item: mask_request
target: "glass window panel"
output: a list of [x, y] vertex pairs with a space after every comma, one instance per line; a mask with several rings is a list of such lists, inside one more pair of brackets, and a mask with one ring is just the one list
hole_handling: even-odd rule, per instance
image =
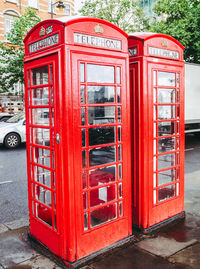
[[36, 196], [35, 198], [42, 203], [45, 204], [50, 207], [52, 206], [51, 197], [51, 191], [48, 190], [36, 184], [35, 187], [35, 196]]
[[114, 83], [114, 67], [112, 66], [105, 66], [101, 65], [87, 64], [87, 80], [88, 82], [105, 83]]
[[85, 64], [81, 63], [80, 66], [80, 81], [83, 82], [85, 81], [85, 72], [84, 68]]
[[115, 88], [112, 86], [88, 86], [88, 103], [94, 103], [92, 104], [101, 103], [114, 103], [115, 101]]
[[176, 101], [176, 90], [174, 89], [158, 89], [158, 103], [175, 103]]
[[175, 181], [175, 170], [174, 168], [169, 170], [163, 171], [158, 173], [158, 184], [159, 186], [162, 185], [170, 183], [174, 181]]
[[85, 125], [85, 109], [83, 106], [81, 109], [81, 124], [84, 125]]
[[34, 106], [45, 105], [49, 105], [49, 89], [48, 87], [44, 87], [42, 88], [32, 89], [32, 105]]
[[118, 165], [119, 173], [119, 180], [123, 179], [122, 178], [122, 164], [120, 164]]
[[116, 147], [114, 146], [111, 146], [107, 147], [97, 148], [89, 150], [89, 165], [91, 166], [95, 166], [109, 163], [117, 161], [116, 160]]
[[177, 121], [177, 133], [179, 133], [179, 121]]
[[171, 138], [163, 138], [158, 140], [158, 153], [161, 153], [175, 150], [175, 138], [173, 137], [169, 137]]
[[121, 126], [118, 126], [118, 141], [121, 142]]
[[57, 230], [57, 220], [55, 212], [54, 215], [54, 229]]
[[156, 71], [153, 71], [153, 85], [156, 86]]
[[122, 198], [122, 183], [119, 183], [119, 198]]
[[53, 83], [53, 68], [51, 63], [50, 66], [50, 83]]
[[175, 196], [175, 185], [171, 185], [163, 188], [160, 188], [158, 191], [158, 200], [159, 202], [162, 201], [166, 200]]
[[179, 180], [179, 173], [180, 175], [179, 170], [179, 166], [177, 169], [177, 180]]
[[48, 67], [47, 65], [45, 66], [36, 68], [31, 70], [32, 84], [33, 86], [37, 85], [48, 84]]
[[157, 106], [154, 106], [153, 117], [154, 120], [157, 120], [157, 116], [156, 112], [157, 110]]
[[85, 104], [85, 86], [81, 85], [80, 90], [81, 88], [81, 104]]
[[153, 144], [154, 143], [153, 145], [154, 149], [154, 154], [158, 153], [157, 152], [157, 143], [156, 142], [158, 141], [154, 140]]
[[118, 106], [117, 108], [118, 112], [118, 122], [121, 122], [121, 107]]
[[85, 168], [87, 167], [87, 155], [85, 150], [83, 151], [82, 152], [82, 167]]
[[33, 128], [33, 143], [36, 144], [46, 146], [50, 146], [50, 131], [49, 129], [41, 128]]
[[40, 183], [49, 187], [51, 187], [51, 171], [41, 167], [35, 165], [34, 168], [34, 179], [35, 181]]
[[50, 150], [42, 148], [37, 147], [33, 147], [33, 156], [34, 162], [45, 166], [50, 167], [51, 165], [51, 159]]
[[178, 151], [177, 153], [177, 165], [179, 165], [180, 164], [179, 153]]
[[156, 88], [154, 88], [153, 91], [153, 102], [156, 103], [157, 101], [157, 95]]
[[157, 169], [157, 158], [155, 156], [153, 159], [153, 166], [155, 172]]
[[154, 123], [154, 131], [153, 129], [154, 133], [154, 137], [158, 136], [157, 135], [157, 125], [158, 124]]
[[87, 173], [85, 170], [82, 174], [82, 177], [83, 189], [87, 188]]
[[154, 195], [154, 204], [158, 203], [157, 202], [157, 191], [155, 189], [153, 193]]
[[52, 172], [52, 179], [53, 189], [57, 188], [56, 187], [55, 174], [55, 172]]
[[88, 213], [84, 213], [84, 231], [88, 230]]
[[54, 108], [51, 108], [51, 126], [54, 126]]
[[87, 198], [87, 194], [85, 191], [83, 194], [83, 208], [85, 211], [88, 207], [88, 206], [87, 203], [88, 205]]
[[101, 205], [108, 202], [112, 201], [116, 199], [116, 185], [112, 185], [110, 186], [102, 187], [98, 189], [92, 190], [90, 192], [90, 206], [92, 207]]
[[153, 180], [154, 184], [153, 185], [155, 189], [157, 186], [157, 176], [156, 175], [158, 174], [154, 173]]
[[176, 188], [177, 192], [176, 194], [178, 197], [179, 193], [179, 183], [177, 183], [177, 190]]
[[117, 87], [117, 102], [120, 103], [121, 103], [121, 87]]
[[53, 87], [50, 87], [51, 101], [51, 105], [55, 104], [54, 103], [53, 96], [54, 96], [53, 91]]
[[181, 102], [180, 101], [180, 93], [178, 89], [177, 91], [177, 103]]
[[86, 129], [82, 129], [82, 147], [85, 147], [86, 145]]
[[92, 169], [89, 173], [89, 177], [90, 187], [93, 187], [108, 183], [113, 182], [116, 180], [116, 165], [111, 165], [113, 166], [109, 166], [93, 170]]
[[47, 224], [51, 226], [52, 226], [52, 210], [41, 205], [36, 203], [36, 217], [38, 218]]
[[107, 106], [103, 107], [88, 107], [88, 121], [89, 125], [102, 124], [110, 123], [114, 123], [115, 121], [115, 107], [113, 106]]
[[28, 87], [30, 86], [30, 71], [28, 69], [27, 73], [27, 77]]
[[105, 223], [106, 223], [116, 218], [117, 218], [117, 207], [116, 203], [115, 203], [103, 207], [96, 210], [92, 211], [90, 216], [91, 218], [91, 226], [92, 228], [102, 224]]
[[55, 154], [53, 150], [52, 152], [52, 167], [54, 170], [55, 166]]
[[115, 134], [115, 130], [116, 128], [112, 126], [108, 126], [110, 127], [104, 127], [90, 128], [89, 131], [89, 146], [98, 145], [103, 144], [114, 143], [116, 139], [115, 140], [116, 135]]
[[175, 73], [163, 72], [158, 72], [158, 86], [175, 86]]
[[176, 128], [175, 130], [176, 122], [174, 121], [167, 121], [169, 122], [165, 121], [167, 122], [159, 122], [158, 125], [158, 136], [165, 136], [172, 135], [176, 133]]
[[42, 125], [46, 126], [50, 124], [49, 117], [49, 109], [45, 108], [36, 108], [32, 109], [32, 124], [35, 125]]
[[178, 150], [180, 145], [179, 144], [179, 137], [177, 137], [177, 148]]
[[176, 165], [175, 160], [175, 153], [171, 153], [173, 154], [170, 154], [158, 156], [158, 168], [159, 170], [162, 169], [171, 167]]
[[123, 202], [121, 202], [123, 201], [119, 202], [119, 216], [122, 217], [123, 215]]
[[120, 84], [121, 82], [121, 68], [119, 67], [117, 67], [116, 78], [116, 83]]
[[122, 150], [121, 147], [122, 149], [121, 145], [118, 145], [118, 161], [121, 161], [122, 159]]
[[181, 86], [180, 85], [180, 75], [179, 74], [175, 74], [177, 75], [177, 87]]
[[163, 106], [158, 106], [158, 119], [172, 119], [176, 118], [176, 111], [175, 113], [176, 106], [174, 105], [161, 105]]
[[177, 118], [181, 117], [180, 116], [180, 107], [181, 106], [177, 105]]

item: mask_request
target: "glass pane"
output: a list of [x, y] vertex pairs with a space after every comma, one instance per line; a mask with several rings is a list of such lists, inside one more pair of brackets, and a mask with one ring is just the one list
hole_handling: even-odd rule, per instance
[[157, 143], [156, 142], [158, 141], [154, 140], [153, 145], [154, 150], [154, 154], [158, 153], [157, 152]]
[[87, 194], [85, 191], [83, 194], [83, 208], [85, 211], [88, 207], [88, 206], [87, 203], [88, 205], [87, 200]]
[[162, 72], [158, 72], [158, 86], [175, 86], [175, 73]]
[[39, 128], [33, 128], [33, 143], [36, 144], [46, 146], [50, 146], [50, 131], [49, 129]]
[[112, 201], [116, 199], [116, 185], [110, 185], [112, 186], [108, 186], [93, 190], [90, 191], [90, 206], [92, 207], [101, 205], [108, 202]]
[[51, 63], [50, 66], [50, 83], [53, 83], [53, 68]]
[[117, 87], [117, 102], [120, 103], [121, 103], [121, 87]]
[[54, 126], [54, 108], [51, 108], [51, 126]]
[[177, 91], [177, 103], [179, 103], [180, 99], [180, 93], [178, 89]]
[[81, 124], [84, 125], [85, 125], [85, 108], [81, 108]]
[[46, 126], [50, 124], [49, 119], [49, 109], [45, 108], [36, 108], [32, 109], [32, 124], [35, 125], [42, 125]]
[[85, 73], [84, 66], [85, 66], [82, 62], [80, 65], [80, 81], [83, 82], [85, 81]]
[[47, 186], [51, 188], [51, 171], [41, 167], [35, 165], [34, 168], [34, 179], [35, 181]]
[[179, 183], [176, 184], [177, 188], [177, 192], [176, 194], [178, 197], [179, 193]]
[[119, 216], [122, 217], [123, 215], [123, 202], [121, 202], [123, 201], [119, 202]]
[[112, 86], [88, 86], [88, 103], [94, 103], [92, 104], [99, 103], [114, 103], [115, 101], [115, 88]]
[[51, 191], [48, 190], [40, 186], [36, 185], [35, 186], [35, 194], [36, 198], [35, 196], [36, 200], [37, 200], [50, 207], [52, 206], [51, 197]]
[[93, 170], [92, 169], [89, 173], [89, 177], [90, 187], [93, 187], [108, 183], [113, 182], [116, 180], [116, 165], [111, 165], [113, 166], [109, 166]]
[[176, 115], [175, 110], [176, 106], [174, 105], [164, 105], [162, 106], [158, 106], [158, 119], [172, 119], [176, 118]]
[[156, 86], [156, 71], [153, 71], [153, 85]]
[[180, 85], [180, 76], [181, 75], [177, 74], [177, 87], [181, 86]]
[[83, 189], [87, 188], [87, 172], [84, 171], [82, 174], [82, 177]]
[[176, 101], [176, 90], [174, 89], [158, 89], [158, 103], [175, 103]]
[[118, 165], [119, 171], [119, 180], [123, 179], [122, 178], [122, 164], [120, 164]]
[[100, 124], [110, 123], [114, 123], [115, 121], [115, 107], [113, 106], [108, 106], [104, 107], [88, 107], [88, 121], [89, 125]]
[[171, 169], [169, 170], [168, 170], [161, 172], [158, 173], [158, 184], [159, 186], [162, 185], [170, 183], [174, 181], [175, 181], [175, 169]]
[[155, 189], [157, 186], [157, 179], [156, 175], [158, 175], [154, 173], [153, 180], [154, 183], [153, 186]]
[[51, 165], [51, 161], [50, 150], [36, 147], [33, 147], [33, 158], [34, 162], [35, 162], [44, 166], [50, 167]]
[[51, 226], [52, 226], [52, 210], [48, 208], [43, 206], [36, 203], [36, 217], [40, 219], [47, 224]]
[[88, 82], [105, 83], [114, 83], [114, 67], [112, 66], [106, 66], [100, 65], [88, 64], [87, 67], [87, 80]]
[[91, 218], [91, 227], [94, 227], [104, 223], [106, 223], [116, 218], [117, 216], [117, 205], [115, 204], [112, 204], [105, 206], [96, 210], [92, 211], [90, 216]]
[[121, 142], [121, 126], [118, 126], [118, 141]]
[[153, 119], [156, 120], [157, 120], [157, 112], [156, 114], [157, 110], [157, 106], [154, 106], [153, 111]]
[[84, 216], [84, 231], [88, 230], [88, 213], [85, 213]]
[[82, 167], [85, 168], [87, 167], [87, 157], [85, 149], [83, 152], [82, 150]]
[[36, 68], [31, 70], [32, 80], [32, 84], [33, 86], [36, 85], [48, 84], [48, 67], [47, 65], [42, 67]]
[[175, 185], [170, 185], [172, 186], [169, 186], [162, 188], [158, 190], [158, 200], [159, 202], [170, 198], [175, 196]]
[[119, 198], [122, 198], [122, 183], [119, 183]]
[[168, 122], [159, 122], [158, 125], [158, 136], [166, 136], [175, 134], [176, 132], [175, 125], [176, 127], [176, 122], [172, 121]]
[[85, 147], [86, 145], [86, 130], [84, 129], [82, 129], [82, 147]]
[[118, 111], [118, 122], [121, 122], [121, 107], [117, 107]]
[[81, 104], [85, 104], [85, 86], [81, 86]]
[[169, 138], [165, 138], [161, 139], [158, 140], [158, 153], [166, 152], [175, 150], [175, 138], [173, 137]]
[[53, 91], [53, 87], [50, 87], [50, 91], [51, 99], [51, 105], [55, 104], [54, 103], [53, 96], [54, 96]]
[[153, 102], [156, 103], [157, 101], [157, 95], [156, 88], [154, 88], [153, 91]]
[[116, 147], [114, 146], [111, 146], [107, 147], [97, 148], [89, 150], [89, 165], [91, 166], [95, 166], [104, 164], [114, 162], [116, 161]]
[[120, 84], [121, 82], [121, 68], [119, 67], [117, 67], [116, 79], [116, 83]]
[[158, 203], [157, 202], [157, 191], [155, 189], [153, 192], [154, 196], [153, 194], [154, 198], [154, 204]]
[[108, 126], [110, 127], [104, 127], [90, 128], [89, 131], [89, 146], [97, 145], [102, 144], [114, 143], [115, 141], [115, 127], [111, 126], [112, 127]]
[[121, 161], [122, 159], [122, 154], [121, 145], [118, 145], [118, 161]]
[[168, 168], [174, 166], [175, 166], [175, 153], [171, 153], [173, 154], [170, 154], [158, 156], [158, 167], [159, 171], [161, 169]]

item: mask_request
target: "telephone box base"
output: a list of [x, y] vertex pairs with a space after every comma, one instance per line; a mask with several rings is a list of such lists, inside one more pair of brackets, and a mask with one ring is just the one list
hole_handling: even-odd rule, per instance
[[143, 226], [139, 227], [137, 225], [133, 225], [133, 229], [141, 232], [145, 234], [149, 233], [153, 231], [163, 227], [173, 222], [178, 221], [185, 218], [185, 211], [182, 212], [174, 216], [159, 223], [147, 228], [141, 227]]
[[102, 249], [85, 257], [74, 262], [71, 262], [67, 261], [56, 255], [51, 251], [45, 245], [40, 242], [33, 236], [29, 233], [28, 232], [28, 237], [33, 248], [34, 248], [39, 252], [45, 256], [52, 260], [60, 266], [62, 266], [62, 268], [76, 268], [82, 266], [86, 264], [90, 261], [96, 257], [109, 251], [117, 247], [119, 247], [128, 243], [134, 240], [135, 236], [133, 235], [132, 235]]

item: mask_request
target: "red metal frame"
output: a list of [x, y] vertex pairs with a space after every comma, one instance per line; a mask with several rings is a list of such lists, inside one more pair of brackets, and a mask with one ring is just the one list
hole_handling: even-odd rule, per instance
[[[133, 149], [132, 153], [133, 173], [133, 203], [132, 207], [133, 217], [133, 224], [141, 229], [146, 231], [158, 226], [156, 225], [180, 214], [184, 215], [184, 75], [183, 46], [172, 37], [160, 34], [142, 33], [141, 34], [130, 36], [128, 40], [129, 49], [136, 48], [136, 53], [130, 57], [130, 69], [132, 109], [132, 115]], [[171, 72], [176, 84], [165, 86], [158, 85], [158, 75], [170, 76]], [[170, 149], [166, 148], [171, 144], [175, 138], [175, 146]], [[154, 53], [159, 55], [151, 55], [150, 47], [155, 49]], [[177, 75], [180, 79], [178, 86], [177, 82]], [[163, 96], [169, 99], [158, 99]], [[174, 180], [168, 180], [171, 176]], [[168, 116], [165, 112], [169, 112]], [[179, 139], [179, 147], [177, 142]], [[170, 92], [169, 96], [166, 95]]]
[[[63, 259], [68, 264], [108, 246], [132, 234], [131, 209], [130, 132], [130, 111], [129, 84], [127, 80], [128, 72], [127, 36], [123, 31], [110, 23], [99, 19], [89, 18], [81, 18], [63, 22], [55, 20], [44, 21], [35, 26], [29, 33], [25, 39], [25, 65], [26, 99], [27, 145], [28, 178], [30, 221], [30, 234]], [[41, 118], [41, 112], [46, 113], [47, 108], [50, 114], [54, 108], [54, 127], [50, 118], [49, 128], [44, 125], [36, 125], [42, 129], [53, 130], [50, 145], [35, 145], [34, 118]], [[87, 71], [91, 64], [93, 68], [113, 69], [104, 75], [114, 73], [113, 81], [96, 82], [88, 81]], [[53, 81], [49, 80], [47, 84], [34, 86], [29, 84], [34, 68], [38, 68], [35, 76], [40, 76], [43, 66], [48, 66], [48, 73], [50, 78], [50, 68], [51, 64], [53, 68]], [[88, 93], [90, 85], [109, 90], [114, 99], [89, 102]], [[54, 88], [54, 103], [50, 105], [51, 99], [50, 93], [47, 100], [35, 106], [28, 101], [36, 97], [36, 88]], [[48, 163], [46, 159], [51, 161], [51, 166], [47, 168], [51, 174], [51, 184], [47, 186], [42, 182], [38, 182], [38, 176], [34, 181], [33, 166], [45, 168]], [[42, 187], [51, 192], [51, 203], [56, 198], [56, 206], [51, 212], [51, 206], [35, 199], [43, 194], [39, 188]], [[99, 140], [97, 133], [102, 132], [106, 136], [107, 131], [111, 132], [111, 138], [103, 139], [104, 143], [95, 141], [92, 137], [93, 131]], [[87, 166], [82, 168], [82, 150], [87, 152]], [[84, 64], [85, 79], [82, 83], [80, 79], [80, 64]], [[85, 124], [81, 125], [81, 108], [86, 110]], [[87, 173], [87, 188], [83, 188], [82, 173]], [[104, 122], [94, 115], [103, 108]], [[85, 103], [81, 104], [81, 86], [85, 88]], [[75, 42], [75, 34], [80, 33], [84, 44]], [[87, 229], [84, 230], [84, 214], [88, 215]], [[82, 145], [82, 129], [85, 129], [85, 145]], [[117, 94], [118, 88], [121, 88], [121, 99], [118, 103]], [[42, 158], [42, 163], [38, 156], [46, 150], [47, 156]], [[121, 126], [121, 141], [118, 140], [118, 126]], [[118, 117], [118, 109], [121, 108], [121, 122]], [[122, 175], [119, 179], [119, 168], [122, 164]], [[99, 162], [97, 154], [105, 154]], [[48, 92], [42, 89], [39, 98]], [[120, 81], [117, 81], [117, 73], [120, 69]], [[36, 163], [32, 161], [35, 152], [37, 156]], [[29, 88], [35, 93], [29, 97]], [[92, 118], [92, 123], [88, 121], [88, 113]], [[118, 159], [120, 146], [122, 158]], [[96, 158], [96, 165], [90, 162]], [[89, 146], [89, 134], [92, 142]], [[114, 147], [116, 149], [115, 158], [113, 151]], [[55, 188], [53, 188], [54, 182], [53, 174], [55, 178]], [[121, 208], [123, 202], [123, 213], [121, 214]], [[55, 167], [53, 167], [53, 159], [55, 159]], [[60, 142], [56, 141], [59, 134]], [[112, 116], [112, 106], [115, 112]], [[116, 166], [115, 173], [112, 167]], [[56, 222], [53, 214], [56, 213]], [[32, 193], [32, 185], [35, 186]], [[37, 117], [33, 110], [37, 112]], [[40, 153], [36, 149], [40, 149]]]

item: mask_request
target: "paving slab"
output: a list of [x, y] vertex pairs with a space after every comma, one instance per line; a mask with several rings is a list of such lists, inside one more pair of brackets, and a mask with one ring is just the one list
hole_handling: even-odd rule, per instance
[[60, 267], [54, 263], [54, 262], [47, 258], [43, 256], [38, 256], [34, 258], [33, 258], [22, 263], [20, 263], [20, 266], [27, 266], [27, 269], [29, 265], [31, 269], [48, 269], [46, 268], [51, 269], [61, 269], [61, 267]]
[[9, 235], [0, 239], [0, 257], [1, 265], [6, 268], [8, 268], [10, 266], [18, 264], [37, 256], [38, 254], [37, 252], [32, 249], [31, 248], [29, 245], [19, 239], [19, 238]]
[[196, 243], [198, 241], [195, 239], [193, 239], [186, 242], [179, 242], [177, 241], [173, 238], [168, 238], [161, 236], [157, 236], [159, 237], [146, 239], [135, 244], [138, 247], [155, 255], [160, 256], [164, 258], [168, 257], [189, 246]]
[[177, 253], [169, 258], [168, 260], [173, 263], [178, 263], [183, 264], [190, 268], [195, 269], [199, 269], [200, 267], [200, 243], [193, 245], [192, 246], [185, 249]]
[[25, 218], [24, 218], [10, 222], [4, 223], [4, 224], [8, 229], [12, 230], [21, 228], [27, 226], [29, 226], [29, 220]]
[[0, 234], [5, 232], [9, 230], [8, 229], [4, 224], [0, 224]]

